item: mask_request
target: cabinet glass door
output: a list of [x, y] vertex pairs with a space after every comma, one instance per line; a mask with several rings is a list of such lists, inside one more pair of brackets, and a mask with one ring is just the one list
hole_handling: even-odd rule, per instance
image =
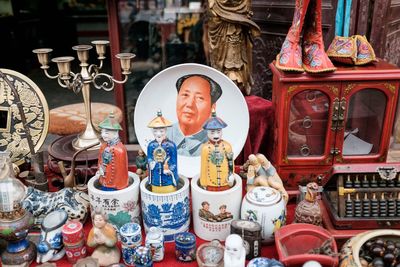
[[323, 156], [325, 152], [326, 135], [328, 130], [330, 102], [328, 95], [324, 92], [319, 90], [304, 90], [293, 96], [290, 105], [287, 151], [287, 157], [310, 157]]
[[343, 146], [343, 156], [370, 155], [379, 153], [381, 136], [382, 136], [387, 100], [385, 93], [379, 90], [373, 89], [363, 89], [350, 96], [347, 114], [345, 122], [345, 128]]

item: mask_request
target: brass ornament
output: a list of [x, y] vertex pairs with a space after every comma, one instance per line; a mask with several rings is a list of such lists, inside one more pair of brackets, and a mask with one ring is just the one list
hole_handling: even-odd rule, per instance
[[[21, 100], [25, 113], [35, 151], [38, 152], [44, 142], [47, 135], [49, 123], [49, 111], [46, 99], [40, 89], [31, 79], [24, 75], [15, 71], [7, 69], [0, 69], [5, 74], [8, 79], [15, 87]], [[12, 162], [18, 166], [25, 162], [25, 158], [30, 156], [30, 151], [24, 129], [16, 102], [11, 90], [4, 80], [0, 77], [0, 151], [9, 150]]]

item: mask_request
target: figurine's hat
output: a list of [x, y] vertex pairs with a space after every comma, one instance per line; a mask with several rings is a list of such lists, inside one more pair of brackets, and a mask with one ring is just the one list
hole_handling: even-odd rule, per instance
[[203, 129], [208, 130], [214, 130], [221, 129], [227, 127], [227, 124], [220, 118], [216, 116], [216, 113], [213, 109], [211, 117], [207, 120], [203, 126]]
[[102, 121], [99, 125], [99, 128], [103, 129], [116, 130], [122, 130], [122, 128], [121, 126], [115, 117], [113, 112], [110, 112], [110, 113], [107, 118]]
[[161, 110], [158, 110], [157, 113], [157, 117], [150, 121], [148, 125], [149, 128], [161, 128], [168, 127], [172, 126], [172, 123], [168, 120], [162, 116], [162, 114]]

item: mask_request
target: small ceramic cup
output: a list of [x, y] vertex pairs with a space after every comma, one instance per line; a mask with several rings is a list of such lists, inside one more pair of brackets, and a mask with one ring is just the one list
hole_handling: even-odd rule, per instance
[[150, 227], [146, 237], [145, 245], [150, 248], [150, 249], [152, 253], [152, 257], [153, 261], [162, 261], [164, 257], [164, 250], [165, 252], [164, 243], [164, 237], [163, 233], [161, 229], [156, 227]]
[[194, 261], [196, 258], [196, 238], [194, 234], [188, 232], [184, 232], [175, 235], [175, 252], [176, 258], [180, 261], [187, 262]]

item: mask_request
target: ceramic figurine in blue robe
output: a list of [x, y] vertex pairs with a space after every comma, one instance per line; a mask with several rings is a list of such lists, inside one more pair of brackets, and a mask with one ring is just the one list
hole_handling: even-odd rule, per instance
[[163, 117], [161, 111], [157, 111], [157, 117], [152, 120], [147, 126], [152, 129], [155, 139], [149, 143], [147, 150], [148, 163], [149, 183], [151, 187], [151, 191], [157, 193], [168, 193], [176, 191], [179, 179], [177, 168], [177, 149], [175, 144], [166, 137], [167, 127], [171, 127], [172, 123]]

